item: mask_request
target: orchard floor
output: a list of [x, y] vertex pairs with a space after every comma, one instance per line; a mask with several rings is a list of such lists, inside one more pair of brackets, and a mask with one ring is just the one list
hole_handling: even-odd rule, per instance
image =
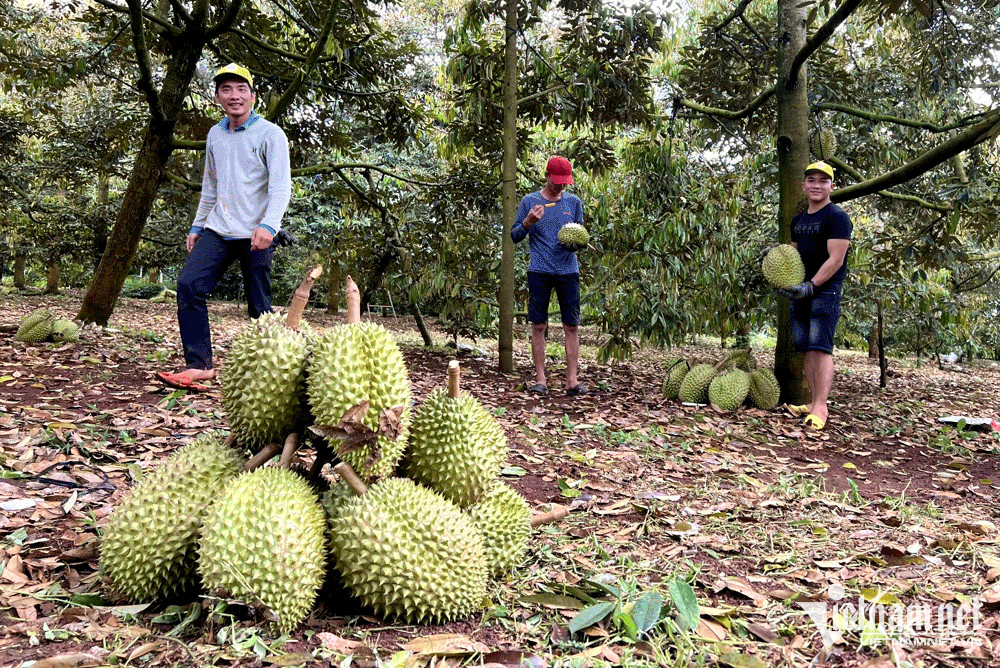
[[[997, 499], [1000, 483], [1000, 436], [958, 432], [937, 421], [948, 414], [1000, 418], [1000, 368], [988, 361], [943, 370], [908, 359], [891, 359], [889, 387], [879, 390], [877, 365], [851, 351], [838, 351], [831, 420], [823, 432], [807, 431], [787, 410], [726, 412], [661, 399], [665, 351], [643, 351], [627, 365], [599, 365], [585, 344], [580, 375], [592, 392], [582, 397], [565, 396], [561, 362], [552, 359], [549, 396], [539, 398], [524, 391], [533, 383], [525, 328], [517, 330], [514, 374], [498, 374], [494, 343], [478, 342], [472, 351], [423, 347], [410, 319], [377, 318], [395, 333], [408, 363], [416, 402], [446, 383], [448, 360], [461, 359], [463, 388], [476, 396], [502, 423], [512, 447], [504, 477], [539, 513], [558, 503], [572, 508], [567, 519], [535, 529], [525, 562], [507, 580], [493, 584], [488, 605], [472, 618], [444, 625], [408, 626], [381, 620], [330, 593], [305, 623], [292, 635], [277, 638], [251, 609], [223, 605], [209, 597], [136, 606], [114, 597], [98, 570], [97, 536], [134, 476], [207, 429], [227, 428], [217, 387], [198, 395], [169, 390], [154, 382], [155, 371], [182, 368], [173, 305], [122, 299], [107, 331], [88, 329], [81, 344], [23, 344], [6, 330], [0, 336], [0, 666], [181, 665], [348, 665], [451, 666], [488, 663], [516, 666], [522, 656], [533, 665], [912, 666], [1000, 665], [1000, 565]], [[682, 631], [683, 621], [661, 622], [637, 638], [628, 621], [641, 618], [632, 604], [659, 592], [673, 617], [677, 577], [693, 585], [699, 608], [698, 626]], [[22, 315], [44, 304], [66, 318], [75, 315], [81, 296], [35, 297], [5, 294], [0, 302], [0, 325], [16, 325]], [[219, 362], [246, 318], [236, 305], [211, 305]], [[587, 596], [619, 602], [633, 616], [612, 614], [574, 634], [567, 630]], [[883, 636], [877, 613], [930, 611], [933, 627]], [[689, 347], [680, 353], [708, 361], [723, 357], [722, 349]], [[315, 327], [330, 326], [340, 318], [311, 310], [306, 316]], [[867, 625], [850, 615], [849, 604], [876, 615]], [[772, 364], [769, 351], [755, 351], [759, 365]]]

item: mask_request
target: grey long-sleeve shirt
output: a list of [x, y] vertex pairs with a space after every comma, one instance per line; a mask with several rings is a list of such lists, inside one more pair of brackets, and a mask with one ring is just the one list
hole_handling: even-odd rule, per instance
[[210, 129], [208, 136], [201, 199], [191, 231], [199, 234], [206, 227], [228, 239], [250, 238], [255, 228], [262, 225], [273, 235], [280, 230], [282, 219], [291, 197], [291, 180], [288, 142], [284, 132], [276, 125], [255, 114], [243, 125], [230, 133], [228, 117]]

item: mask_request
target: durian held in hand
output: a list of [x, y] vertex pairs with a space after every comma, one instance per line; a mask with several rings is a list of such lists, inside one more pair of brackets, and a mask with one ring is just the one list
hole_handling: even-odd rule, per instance
[[764, 277], [770, 285], [777, 289], [789, 289], [805, 281], [805, 269], [800, 255], [797, 249], [789, 244], [780, 244], [771, 248], [764, 257], [760, 267]]
[[569, 251], [576, 252], [587, 247], [589, 240], [589, 234], [585, 227], [577, 223], [566, 223], [560, 229], [557, 235], [557, 239], [562, 246]]

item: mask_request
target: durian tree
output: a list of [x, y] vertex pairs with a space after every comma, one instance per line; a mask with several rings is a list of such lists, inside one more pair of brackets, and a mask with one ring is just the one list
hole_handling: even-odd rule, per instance
[[[810, 134], [832, 128], [841, 145], [829, 160], [838, 170], [838, 186], [832, 200], [919, 221], [913, 228], [931, 232], [936, 245], [955, 245], [963, 233], [978, 241], [993, 225], [986, 214], [996, 212], [995, 197], [983, 196], [984, 207], [969, 204], [970, 189], [949, 187], [958, 155], [971, 182], [994, 183], [995, 177], [988, 148], [1000, 130], [1000, 108], [975, 96], [975, 87], [996, 77], [997, 6], [985, 3], [939, 3], [848, 0], [802, 3], [797, 0], [779, 0], [772, 5], [744, 1], [733, 7], [731, 3], [707, 2], [701, 4], [700, 35], [681, 53], [676, 100], [686, 117], [706, 119], [706, 131], [718, 137], [716, 151], [726, 156], [758, 145], [776, 167], [777, 211], [774, 241], [789, 241], [791, 217], [802, 208], [801, 175], [810, 158]], [[779, 336], [775, 368], [787, 399], [798, 403], [807, 392], [802, 375], [802, 360], [790, 350], [786, 302], [776, 303]], [[887, 249], [905, 256], [910, 264], [929, 260], [916, 244]]]

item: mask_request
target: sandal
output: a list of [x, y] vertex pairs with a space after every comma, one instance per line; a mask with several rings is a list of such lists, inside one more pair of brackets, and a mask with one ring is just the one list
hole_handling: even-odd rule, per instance
[[797, 416], [802, 416], [810, 413], [808, 404], [798, 405], [786, 404], [785, 407], [793, 414]]
[[569, 396], [580, 396], [588, 394], [588, 388], [585, 384], [581, 383], [571, 388], [568, 389], [566, 393]]
[[540, 383], [536, 383], [535, 385], [528, 389], [528, 392], [534, 394], [541, 396], [547, 395], [548, 390], [546, 385]]
[[166, 385], [173, 388], [197, 392], [209, 390], [209, 386], [197, 383], [192, 377], [185, 372], [178, 373], [158, 372], [155, 375], [157, 379]]
[[803, 424], [816, 430], [821, 430], [825, 427], [826, 421], [813, 413], [809, 413], [803, 420]]

